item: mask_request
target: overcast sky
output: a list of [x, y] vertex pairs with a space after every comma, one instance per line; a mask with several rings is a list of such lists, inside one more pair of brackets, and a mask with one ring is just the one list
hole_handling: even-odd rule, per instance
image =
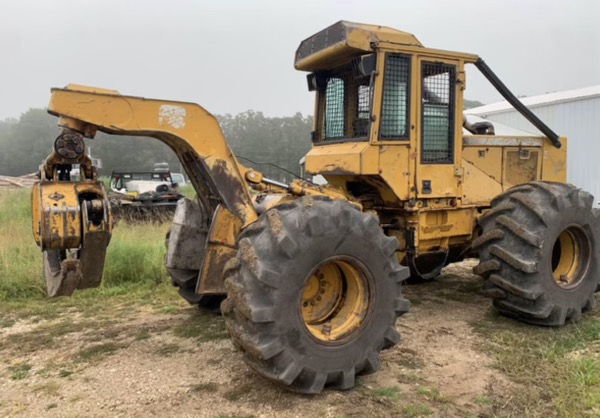
[[[293, 70], [294, 53], [300, 41], [341, 19], [385, 25], [413, 33], [425, 46], [480, 54], [516, 95], [528, 95], [600, 85], [600, 0], [507, 0], [497, 1], [475, 0], [347, 0], [258, 1], [242, 0], [221, 1], [181, 0], [0, 0], [0, 119], [18, 116], [31, 107], [44, 107], [48, 101], [50, 88], [73, 83], [116, 89], [123, 94], [196, 102], [214, 114], [236, 113], [251, 109], [273, 116], [313, 113], [313, 95], [306, 90], [305, 74]], [[491, 103], [500, 99], [484, 79], [471, 68], [465, 97]]]

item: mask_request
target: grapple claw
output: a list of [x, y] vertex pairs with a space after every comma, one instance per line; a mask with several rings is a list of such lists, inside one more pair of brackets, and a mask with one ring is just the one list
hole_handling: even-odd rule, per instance
[[44, 270], [48, 296], [52, 297], [63, 296], [71, 296], [76, 288], [78, 288], [81, 280], [81, 272], [79, 266], [79, 260], [66, 258], [66, 252], [58, 250], [49, 250], [43, 252]]
[[[75, 289], [98, 287], [101, 281], [106, 251], [111, 236], [112, 222], [110, 207], [103, 184], [96, 180], [94, 167], [83, 168], [92, 178], [84, 177], [83, 181], [71, 181], [69, 173], [72, 164], [65, 164], [59, 152], [54, 152], [47, 160], [41, 171], [42, 179], [34, 185], [32, 193], [33, 227], [34, 236], [43, 253], [44, 271], [48, 296], [71, 296]], [[90, 158], [82, 156], [79, 161], [82, 166], [86, 165]]]
[[75, 289], [85, 289], [98, 287], [101, 282], [107, 246], [110, 240], [110, 233], [106, 231], [89, 232], [79, 250], [49, 250], [43, 251], [44, 269], [48, 297], [71, 296]]

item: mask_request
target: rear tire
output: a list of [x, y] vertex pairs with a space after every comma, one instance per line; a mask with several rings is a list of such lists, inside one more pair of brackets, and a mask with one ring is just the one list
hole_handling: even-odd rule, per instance
[[483, 293], [493, 299], [493, 303], [500, 313], [527, 323], [546, 326], [560, 326], [569, 321], [574, 322], [580, 319], [582, 312], [595, 306], [594, 292], [600, 283], [600, 274], [598, 262], [599, 222], [597, 210], [592, 209], [593, 196], [568, 184], [544, 182], [534, 182], [514, 187], [494, 199], [491, 208], [480, 220], [482, 235], [474, 240], [472, 245], [480, 254], [480, 263], [473, 271], [485, 278]]
[[399, 265], [395, 254], [398, 244], [396, 239], [384, 235], [375, 216], [361, 212], [347, 202], [301, 198], [281, 205], [262, 214], [257, 222], [242, 231], [239, 241], [239, 253], [225, 266], [225, 285], [229, 295], [222, 306], [228, 328], [235, 346], [244, 352], [244, 360], [259, 374], [294, 391], [302, 393], [319, 393], [327, 385], [342, 389], [353, 388], [356, 374], [374, 372], [380, 367], [379, 352], [396, 344], [401, 340], [395, 326], [396, 318], [408, 311], [410, 304], [401, 294], [401, 282], [409, 276], [408, 268]]
[[[180, 295], [189, 303], [193, 305], [197, 305], [200, 310], [203, 311], [218, 315], [221, 313], [220, 306], [221, 302], [225, 299], [225, 295], [200, 295], [196, 293], [197, 281], [198, 283], [199, 270], [191, 269], [179, 269], [166, 267], [167, 272], [171, 279], [173, 286], [177, 287]], [[170, 232], [168, 230], [165, 240], [165, 246], [168, 247]]]

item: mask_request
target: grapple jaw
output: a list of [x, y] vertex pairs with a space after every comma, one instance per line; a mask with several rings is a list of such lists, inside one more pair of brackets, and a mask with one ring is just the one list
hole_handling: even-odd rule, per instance
[[[49, 296], [69, 296], [77, 289], [98, 287], [101, 281], [107, 247], [110, 240], [112, 228], [112, 218], [105, 188], [101, 182], [96, 180], [95, 170], [87, 156], [81, 155], [73, 159], [67, 159], [55, 150], [48, 158], [40, 170], [41, 180], [34, 185], [32, 192], [33, 235], [43, 253], [44, 271]], [[74, 163], [80, 164], [82, 181], [71, 181], [69, 173]], [[59, 138], [64, 143], [64, 134]]]

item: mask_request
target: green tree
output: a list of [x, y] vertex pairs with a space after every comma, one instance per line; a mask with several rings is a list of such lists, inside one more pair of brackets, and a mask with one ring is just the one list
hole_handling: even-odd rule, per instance
[[[250, 110], [234, 116], [228, 114], [217, 117], [221, 125], [226, 139], [235, 154], [240, 156], [240, 162], [264, 173], [267, 177], [281, 181], [289, 181], [294, 177], [274, 166], [279, 166], [294, 173], [299, 173], [299, 160], [310, 148], [310, 132], [312, 128], [312, 116], [304, 117], [299, 113], [289, 117], [265, 117], [263, 113]], [[52, 150], [53, 142], [59, 132], [56, 123], [56, 118], [47, 114], [44, 109], [31, 109], [16, 120], [6, 120], [0, 123], [0, 174], [17, 176], [38, 171], [39, 166]], [[100, 174], [109, 174], [115, 170], [145, 171], [152, 170], [156, 162], [168, 162], [172, 171], [180, 172], [180, 164], [175, 154], [167, 145], [155, 138], [117, 136], [99, 133], [94, 140], [85, 140], [92, 157], [100, 158], [104, 164]], [[254, 164], [247, 160], [269, 164]]]
[[257, 112], [250, 110], [235, 116], [227, 115], [219, 117], [223, 131], [233, 151], [244, 165], [260, 171], [267, 177], [280, 181], [291, 181], [294, 176], [276, 167], [278, 166], [299, 176], [299, 161], [310, 148], [310, 132], [312, 128], [312, 116], [304, 117], [300, 112], [290, 117], [265, 117], [262, 112]]
[[4, 121], [0, 130], [0, 174], [18, 176], [38, 171], [39, 166], [51, 150], [54, 138], [58, 132], [56, 128], [56, 118], [49, 115], [42, 109], [30, 109], [21, 116], [18, 121]]

